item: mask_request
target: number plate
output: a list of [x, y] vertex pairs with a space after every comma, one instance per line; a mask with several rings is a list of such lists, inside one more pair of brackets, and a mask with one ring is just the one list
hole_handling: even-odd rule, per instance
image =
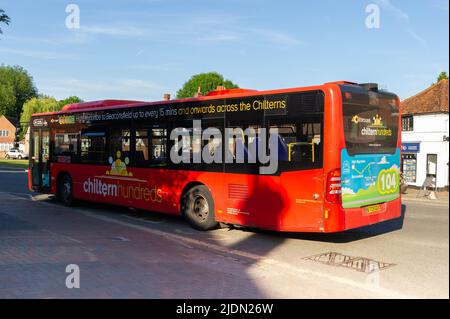
[[367, 206], [366, 209], [366, 213], [369, 214], [373, 214], [381, 211], [381, 206], [380, 204], [376, 204], [376, 205]]

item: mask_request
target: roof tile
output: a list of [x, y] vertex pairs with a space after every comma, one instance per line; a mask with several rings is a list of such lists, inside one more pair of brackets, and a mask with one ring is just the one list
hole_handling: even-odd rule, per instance
[[447, 113], [449, 112], [449, 83], [448, 78], [437, 83], [415, 95], [403, 101], [401, 105], [402, 114], [411, 114], [438, 113], [442, 112]]

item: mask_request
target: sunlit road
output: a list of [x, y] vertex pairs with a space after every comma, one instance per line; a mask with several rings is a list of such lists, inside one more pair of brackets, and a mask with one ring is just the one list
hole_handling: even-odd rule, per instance
[[[73, 208], [67, 208], [41, 194], [33, 196], [26, 191], [26, 176], [25, 172], [0, 169], [0, 298], [259, 298], [401, 298], [430, 297], [449, 298], [449, 206], [405, 201], [404, 218], [340, 234], [287, 234], [227, 228], [206, 232], [193, 231], [182, 219], [148, 212], [134, 212], [127, 209], [83, 203]], [[69, 263], [80, 266], [80, 288], [66, 289], [66, 267]]]

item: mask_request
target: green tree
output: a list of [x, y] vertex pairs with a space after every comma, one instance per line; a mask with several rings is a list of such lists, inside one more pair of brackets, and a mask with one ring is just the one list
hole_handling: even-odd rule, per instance
[[[9, 25], [10, 21], [11, 21], [9, 16], [7, 15], [6, 14], [4, 10], [2, 9], [0, 9], [0, 23], [5, 23], [3, 24]], [[0, 29], [0, 34], [3, 34], [3, 32], [1, 28]]]
[[29, 100], [23, 104], [23, 110], [20, 117], [21, 128], [20, 137], [19, 139], [21, 140], [25, 134], [28, 128], [30, 119], [32, 114], [37, 113], [48, 112], [59, 111], [61, 108], [58, 102], [55, 98], [46, 96], [41, 96], [39, 97], [34, 97]]
[[62, 100], [58, 101], [54, 98], [49, 96], [44, 95], [40, 95], [37, 97], [32, 98], [25, 103], [24, 103], [22, 111], [20, 118], [21, 128], [20, 139], [22, 139], [28, 128], [31, 115], [35, 113], [52, 112], [61, 110], [65, 105], [75, 103], [79, 103], [83, 101], [77, 96], [72, 96]]
[[16, 98], [14, 89], [12, 85], [8, 83], [3, 85], [0, 84], [0, 116], [4, 114], [6, 115], [13, 114], [15, 109], [16, 102]]
[[238, 86], [229, 80], [224, 79], [222, 75], [216, 72], [212, 72], [208, 73], [203, 73], [192, 76], [183, 86], [177, 93], [177, 98], [184, 98], [193, 97], [197, 92], [200, 86], [200, 93], [203, 95], [215, 90], [219, 86], [223, 86], [227, 89], [238, 88]]
[[441, 72], [438, 77], [437, 80], [437, 82], [441, 82], [439, 81], [446, 79], [448, 80], [448, 76], [447, 72]]
[[[26, 70], [19, 66], [8, 66], [0, 65], [0, 93], [0, 115], [7, 115], [15, 118], [19, 118], [22, 110], [23, 104], [31, 98], [37, 96], [37, 90], [33, 83], [33, 79]], [[11, 105], [11, 94], [14, 95], [15, 101], [14, 105]]]
[[60, 109], [66, 105], [71, 104], [83, 102], [79, 97], [75, 96], [71, 96], [67, 98], [62, 100], [58, 101], [58, 105]]

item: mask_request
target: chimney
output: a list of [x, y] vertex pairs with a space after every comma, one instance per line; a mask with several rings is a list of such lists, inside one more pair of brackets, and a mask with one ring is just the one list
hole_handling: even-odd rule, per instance
[[199, 85], [197, 91], [194, 95], [194, 97], [198, 97], [203, 95], [201, 93], [201, 88]]
[[171, 95], [168, 93], [167, 93], [163, 95], [163, 100], [166, 101], [170, 100], [171, 99]]
[[217, 85], [216, 91], [221, 91], [226, 89], [225, 86], [221, 85], [219, 85], [218, 87]]

